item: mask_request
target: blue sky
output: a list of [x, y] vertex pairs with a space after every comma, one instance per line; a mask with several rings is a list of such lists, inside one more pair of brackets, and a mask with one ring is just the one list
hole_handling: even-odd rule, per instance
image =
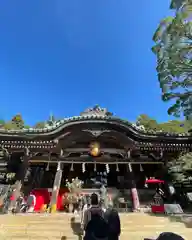
[[0, 27], [1, 31], [0, 42], [0, 69], [1, 89], [0, 100], [1, 104], [0, 111], [0, 118], [8, 120], [15, 114], [20, 113], [29, 125], [47, 119], [51, 110], [58, 117], [78, 115], [83, 110], [96, 104], [106, 107], [120, 117], [134, 121], [139, 114], [145, 113], [161, 121], [165, 121], [171, 118], [167, 114], [168, 105], [162, 102], [160, 96], [160, 91], [155, 69], [157, 60], [151, 51], [152, 41], [152, 36], [160, 20], [170, 14], [169, 7], [170, 0], [140, 0], [136, 1], [126, 0], [30, 0], [7, 0], [0, 2]]

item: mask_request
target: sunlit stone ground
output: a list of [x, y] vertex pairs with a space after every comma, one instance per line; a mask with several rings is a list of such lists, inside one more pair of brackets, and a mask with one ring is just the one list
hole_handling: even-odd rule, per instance
[[[82, 238], [78, 235], [79, 231], [79, 217], [77, 216], [75, 217], [75, 221], [71, 222], [73, 215], [58, 213], [50, 215], [51, 214], [37, 214], [9, 215], [0, 215], [0, 240], [7, 239], [21, 240], [28, 239], [32, 239], [36, 240], [43, 239], [48, 239], [52, 240], [57, 239], [63, 240], [64, 239], [80, 239]], [[175, 218], [151, 216], [146, 214], [136, 213], [129, 213], [125, 214], [121, 214], [122, 232], [120, 239], [125, 240], [123, 239], [130, 240], [130, 239], [137, 240], [143, 240], [144, 237], [157, 237], [160, 232], [167, 231], [172, 231], [181, 235], [186, 239], [190, 240], [189, 235], [192, 235], [192, 228], [186, 227], [186, 224], [182, 223]]]

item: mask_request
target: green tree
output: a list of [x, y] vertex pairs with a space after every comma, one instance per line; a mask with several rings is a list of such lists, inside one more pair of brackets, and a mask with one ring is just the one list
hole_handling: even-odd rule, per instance
[[171, 0], [170, 8], [173, 9], [178, 10], [185, 4], [187, 4], [191, 2], [191, 0]]
[[159, 127], [162, 131], [166, 132], [175, 133], [184, 133], [188, 132], [189, 128], [188, 121], [170, 120], [172, 121], [170, 121], [163, 123], [159, 123]]
[[38, 128], [38, 129], [46, 127], [45, 126], [45, 122], [39, 122], [35, 124], [34, 128]]
[[147, 115], [145, 114], [141, 114], [137, 119], [136, 124], [138, 125], [142, 125], [144, 126], [146, 130], [159, 130], [159, 127], [157, 121], [151, 118]]
[[192, 152], [189, 153], [180, 155], [178, 158], [170, 162], [168, 166], [168, 171], [170, 175], [173, 180], [173, 181], [180, 182], [188, 181], [192, 180]]
[[185, 120], [172, 120], [167, 122], [159, 123], [154, 119], [145, 114], [141, 114], [137, 119], [136, 124], [138, 125], [142, 125], [146, 128], [145, 129], [150, 131], [150, 130], [166, 132], [171, 133], [185, 133], [189, 131], [192, 127], [192, 122]]
[[188, 118], [192, 118], [192, 22], [188, 20], [192, 14], [192, 4], [191, 0], [185, 1], [173, 0], [170, 7], [176, 9], [176, 13], [175, 17], [168, 17], [162, 20], [153, 37], [155, 44], [152, 49], [155, 54], [157, 58], [157, 68], [158, 78], [162, 92], [162, 97], [163, 101], [168, 101], [173, 100], [174, 104], [168, 109], [168, 113], [177, 116], [183, 114]]
[[16, 127], [16, 129], [23, 129], [24, 127], [24, 122], [22, 118], [21, 114], [18, 114], [13, 117], [11, 123], [12, 121], [13, 127]]
[[5, 123], [6, 122], [2, 119], [0, 119], [0, 125], [4, 125]]
[[18, 129], [16, 125], [17, 124], [15, 124], [11, 121], [9, 121], [5, 123], [4, 127], [6, 130], [17, 129]]

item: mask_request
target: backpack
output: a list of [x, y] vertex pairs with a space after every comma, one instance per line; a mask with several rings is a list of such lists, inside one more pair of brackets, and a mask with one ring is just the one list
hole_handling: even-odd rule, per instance
[[109, 229], [108, 224], [105, 220], [100, 214], [91, 212], [91, 210], [90, 209], [91, 219], [87, 224], [86, 231], [87, 239], [100, 240], [108, 240]]

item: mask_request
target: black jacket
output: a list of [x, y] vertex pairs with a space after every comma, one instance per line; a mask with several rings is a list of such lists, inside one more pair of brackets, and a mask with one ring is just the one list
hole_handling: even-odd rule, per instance
[[118, 239], [118, 238], [120, 235], [121, 231], [121, 227], [120, 220], [118, 212], [114, 209], [110, 209], [110, 208], [106, 210], [105, 215], [105, 219], [108, 223], [109, 229], [109, 239]]

